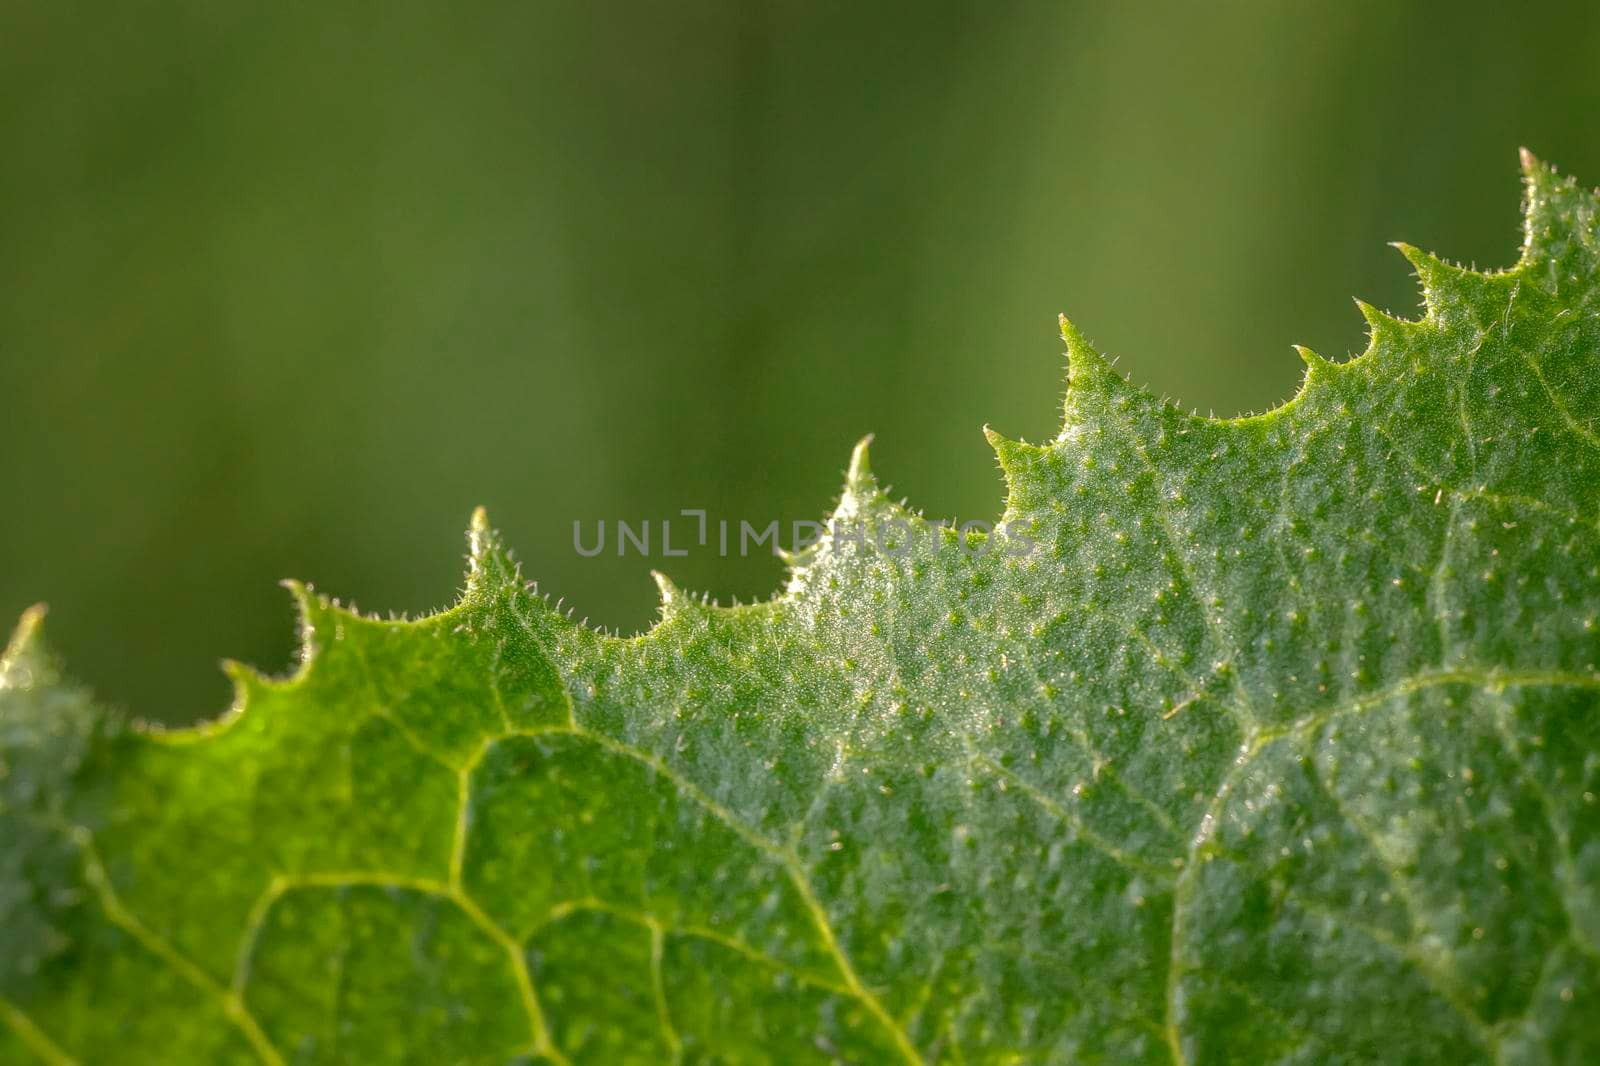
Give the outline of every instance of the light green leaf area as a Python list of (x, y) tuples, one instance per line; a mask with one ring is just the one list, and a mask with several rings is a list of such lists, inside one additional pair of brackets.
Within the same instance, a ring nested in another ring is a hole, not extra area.
[(835, 518), (903, 531), (908, 551), (830, 540), (794, 562), (787, 588), (769, 603), (721, 609), (665, 586), (661, 623), (623, 640), (574, 624), (530, 590), (481, 514), (473, 524), (467, 591), (451, 610), (412, 623), (370, 620), (299, 588), (305, 664), (281, 681), (236, 667), (237, 705), (217, 723), (170, 733), (122, 723), (59, 675), (29, 615), (5, 655), (0, 692), (0, 1061), (155, 1063), (1600, 1062), (1600, 233), (1593, 196), (1530, 160), (1525, 253), (1512, 270), (1479, 274), (1403, 246), (1422, 280), (1426, 314), (1408, 322), (1369, 309), (1370, 348), (1342, 365), (1315, 357), (1295, 399), (1262, 416), (1220, 421), (1185, 415), (1127, 384), (1068, 326), (1069, 379), (1061, 436), (1039, 446), (992, 437), (1006, 479), (1008, 535), (959, 538), (886, 499), (858, 449)]

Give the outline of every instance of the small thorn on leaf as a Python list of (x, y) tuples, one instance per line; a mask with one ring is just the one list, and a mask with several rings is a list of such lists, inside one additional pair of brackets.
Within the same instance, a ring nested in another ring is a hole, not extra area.
[(23, 611), (5, 647), (0, 650), (0, 683), (5, 680), (9, 666), (27, 655), (35, 649), (43, 621), (48, 611), (47, 604), (36, 603)]
[(869, 457), (869, 448), (874, 439), (874, 435), (869, 433), (860, 440), (853, 449), (847, 475), (847, 483), (853, 487), (859, 485), (872, 476)]
[(1309, 370), (1315, 371), (1331, 369), (1332, 364), (1313, 350), (1305, 346), (1296, 344), (1292, 346)]
[(681, 598), (681, 592), (673, 582), (665, 574), (658, 570), (651, 570), (650, 575), (657, 585), (664, 605), (676, 601)]
[(256, 671), (246, 664), (238, 660), (230, 658), (221, 659), (219, 665), (223, 674), (236, 683), (241, 685), (250, 683), (256, 679)]
[(1389, 244), (1402, 254), (1412, 265), (1419, 275), (1430, 270), (1436, 261), (1429, 253), (1406, 241), (1394, 241)]
[(1108, 362), (1094, 348), (1063, 313), (1059, 318), (1061, 336), (1066, 345), (1069, 365), (1069, 396), (1071, 392), (1071, 377), (1086, 371), (1093, 373), (1099, 368), (1111, 368), (1115, 366), (1115, 359)]
[(297, 607), (305, 614), (315, 607), (317, 598), (313, 586), (294, 578), (287, 578), (280, 581), (279, 585), (290, 593)]

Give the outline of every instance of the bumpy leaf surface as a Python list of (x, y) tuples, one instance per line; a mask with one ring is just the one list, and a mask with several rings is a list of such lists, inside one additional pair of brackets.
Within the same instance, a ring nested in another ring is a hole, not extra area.
[(663, 620), (644, 636), (619, 640), (571, 623), (528, 588), (482, 517), (474, 521), (467, 591), (452, 610), (414, 622), (373, 621), (300, 589), (305, 663), (282, 681), (236, 666), (237, 706), (216, 723), (169, 733), (122, 723), (60, 677), (29, 615), (4, 656), (0, 699), (0, 1061), (152, 1063), (861, 1062), (1600, 1062), (1600, 236), (1593, 196), (1529, 162), (1525, 253), (1512, 270), (1479, 274), (1402, 247), (1422, 279), (1426, 315), (1408, 322), (1369, 309), (1370, 348), (1342, 365), (1311, 355), (1303, 391), (1268, 415), (1224, 421), (1190, 417), (1129, 386), (1071, 329), (1063, 432), (1039, 447), (992, 437), (1008, 487), (1003, 533), (986, 540), (935, 529), (883, 496), (859, 449), (835, 517), (904, 532), (904, 551), (830, 540), (794, 563), (788, 588), (770, 603), (724, 610), (664, 586)]

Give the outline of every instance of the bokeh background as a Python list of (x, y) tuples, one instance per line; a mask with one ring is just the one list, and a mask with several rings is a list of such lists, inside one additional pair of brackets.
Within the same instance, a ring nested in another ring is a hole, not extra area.
[[(1518, 145), (1600, 182), (1600, 6), (1329, 4), (705, 3), (49, 3), (0, 4), (0, 616), (48, 600), (52, 635), (75, 673), (136, 714), (174, 722), (217, 713), (228, 701), (218, 657), (285, 669), (293, 644), (286, 575), (380, 611), (426, 611), (454, 597), (470, 508), (485, 503), (534, 576), (592, 620), (631, 632), (655, 614), (647, 560), (575, 554), (572, 520), (664, 518), (696, 505), (731, 519), (813, 518), (829, 506), (855, 438), (875, 430), (874, 467), (916, 506), (961, 519), (993, 517), (1002, 491), (981, 424), (1035, 440), (1054, 434), (1064, 366), (1054, 318), (1063, 309), (1137, 380), (1192, 407), (1232, 415), (1290, 396), (1301, 372), (1292, 341), (1339, 358), (1364, 343), (1353, 295), (1409, 313), (1416, 287), (1386, 242), (1402, 238), (1464, 261), (1506, 266), (1517, 248)], [(668, 559), (678, 583), (725, 598), (766, 596), (781, 579), (776, 559)]]

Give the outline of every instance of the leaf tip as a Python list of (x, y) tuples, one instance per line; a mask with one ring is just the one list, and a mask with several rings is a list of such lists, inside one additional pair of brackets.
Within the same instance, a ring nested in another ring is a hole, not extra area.
[(1074, 360), (1083, 356), (1097, 355), (1082, 334), (1064, 312), (1058, 314), (1058, 326), (1060, 335), (1067, 348), (1069, 359)]
[(42, 642), (42, 625), (49, 608), (43, 603), (38, 603), (24, 609), (0, 657), (0, 689), (18, 689), (30, 687), (43, 669), (47, 669), (49, 664)]
[(1065, 344), (1068, 358), (1068, 385), (1069, 391), (1079, 378), (1110, 373), (1110, 365), (1089, 342), (1064, 313), (1058, 316), (1060, 335)]
[(225, 657), (219, 664), (222, 671), (234, 686), (234, 710), (240, 710), (247, 704), (249, 694), (265, 688), (271, 684), (270, 679), (255, 668), (239, 660)]
[(996, 454), (1002, 469), (1008, 475), (1021, 467), (1025, 450), (1030, 448), (1025, 442), (1011, 439), (996, 431), (989, 424), (984, 424), (982, 431), (989, 444)]
[(1066, 391), (1063, 403), (1063, 426), (1057, 440), (1065, 440), (1075, 432), (1075, 427), (1100, 417), (1099, 409), (1113, 401), (1127, 402), (1138, 397), (1153, 398), (1125, 378), (1100, 354), (1064, 314), (1059, 316), (1060, 334), (1065, 343), (1068, 360)]
[(1334, 369), (1334, 364), (1307, 346), (1295, 344), (1293, 348), (1305, 364), (1309, 373), (1325, 373)]
[(661, 570), (652, 569), (649, 573), (658, 588), (661, 600), (660, 607), (664, 617), (682, 605), (686, 598), (681, 589), (665, 574)]
[(34, 644), (37, 639), (44, 620), (48, 613), (48, 605), (41, 602), (32, 605), (23, 610), (14, 628), (3, 653), (3, 657), (8, 660)]
[(300, 580), (292, 578), (286, 578), (279, 581), (279, 586), (287, 590), (303, 615), (309, 612), (314, 603), (315, 595), (310, 586)]
[(289, 591), (297, 613), (300, 645), (298, 653), (301, 669), (308, 668), (322, 646), (332, 640), (332, 628), (328, 615), (331, 605), (308, 584), (293, 578), (280, 581), (279, 585)]
[(1521, 158), (1524, 182), (1522, 267), (1538, 264), (1541, 268), (1532, 275), (1554, 289), (1566, 284), (1593, 285), (1596, 266), (1600, 261), (1600, 209), (1591, 190), (1580, 186), (1571, 176), (1562, 177), (1554, 166), (1539, 159), (1526, 149), (1521, 149)]
[(869, 487), (873, 477), (870, 462), (869, 450), (875, 435), (870, 433), (860, 439), (853, 448), (846, 477), (848, 487), (854, 491)]
[(1437, 315), (1460, 301), (1474, 281), (1481, 280), (1481, 275), (1464, 267), (1456, 265), (1405, 241), (1389, 242), (1408, 261), (1421, 286), (1425, 311), (1429, 315)]
[(522, 585), (518, 565), (505, 547), (499, 531), (492, 526), (485, 507), (480, 505), (473, 510), (469, 523), (468, 534), (469, 551), (468, 556), (467, 593), (469, 597), (507, 587)]
[(470, 558), (475, 563), (480, 563), (500, 547), (498, 535), (490, 523), (486, 508), (480, 505), (475, 508), (470, 517), (468, 533)]
[(1388, 245), (1396, 250), (1420, 273), (1425, 268), (1427, 261), (1431, 258), (1428, 254), (1416, 246), (1406, 241), (1391, 241)]
[(1367, 325), (1370, 339), (1394, 334), (1406, 327), (1408, 323), (1393, 314), (1389, 313), (1362, 299), (1356, 298), (1353, 302)]

